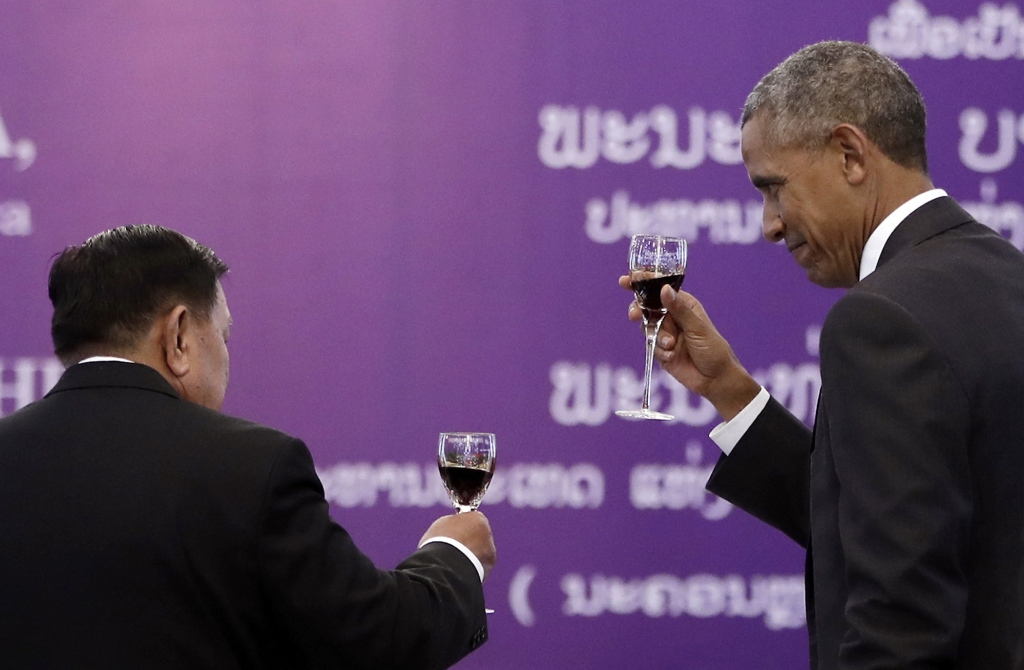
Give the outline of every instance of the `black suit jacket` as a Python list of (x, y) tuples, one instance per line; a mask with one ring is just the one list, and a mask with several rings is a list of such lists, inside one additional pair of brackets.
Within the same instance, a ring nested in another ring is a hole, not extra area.
[(808, 617), (813, 668), (950, 668), (973, 670), (1024, 668), (1024, 256), (946, 197), (922, 206), (901, 224), (886, 243), (877, 270), (853, 287), (828, 313), (820, 341), (822, 385), (813, 434), (773, 400), (729, 456), (720, 459), (708, 488), (779, 528), (808, 548)]
[(378, 570), (331, 518), (310, 454), (299, 439), (183, 401), (157, 372), (146, 366), (112, 361), (73, 365), (44, 399), (0, 421), (0, 667), (11, 668), (438, 668), (454, 663), (486, 639), (483, 592), (475, 567), (455, 547), (428, 543), (391, 572)]

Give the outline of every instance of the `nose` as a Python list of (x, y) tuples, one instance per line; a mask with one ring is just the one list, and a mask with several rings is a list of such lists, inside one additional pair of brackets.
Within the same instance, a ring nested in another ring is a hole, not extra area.
[(764, 239), (772, 243), (776, 243), (783, 240), (785, 232), (785, 226), (780, 213), (776, 207), (767, 202), (765, 202), (763, 211), (762, 230)]

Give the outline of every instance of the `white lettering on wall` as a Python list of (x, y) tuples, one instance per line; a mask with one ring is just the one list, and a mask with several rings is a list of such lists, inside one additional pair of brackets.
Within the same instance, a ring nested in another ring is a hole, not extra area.
[(531, 565), (523, 565), (516, 572), (509, 586), (509, 603), (511, 611), (519, 623), (526, 627), (533, 626), (536, 620), (536, 616), (529, 602), (529, 589), (537, 573), (536, 568)]
[[(0, 201), (0, 235), (7, 236), (26, 236), (32, 233), (31, 211), (27, 203), (18, 199)], [(17, 171), (23, 171), (32, 165), (36, 157), (36, 146), (30, 139), (22, 138), (12, 142), (2, 118), (0, 118), (0, 159), (13, 159), (13, 168)]]
[(867, 42), (881, 52), (894, 58), (915, 59), (925, 57), (940, 59), (950, 59), (961, 55), (969, 59), (985, 58), (993, 60), (1024, 59), (1024, 22), (1016, 5), (1008, 3), (1000, 7), (993, 3), (982, 3), (976, 17), (970, 17), (961, 21), (948, 16), (930, 16), (925, 6), (917, 0), (898, 0), (889, 7), (888, 15), (873, 18), (869, 26)]
[(813, 420), (821, 385), (820, 366), (816, 363), (805, 363), (794, 365), (784, 362), (778, 362), (766, 368), (753, 371), (752, 376), (769, 391), (773, 398), (785, 406), (795, 417), (809, 425)]
[(595, 617), (605, 614), (627, 615), (639, 612), (651, 618), (686, 615), (698, 618), (725, 617), (763, 617), (764, 626), (773, 631), (800, 628), (806, 624), (803, 577), (793, 575), (754, 575), (748, 580), (739, 575), (720, 576), (701, 574), (683, 578), (667, 574), (659, 574), (644, 578), (630, 580), (595, 574), (588, 579), (579, 574), (566, 574), (561, 581), (561, 588), (566, 597), (561, 610), (567, 616)]
[(29, 206), (26, 202), (19, 200), (0, 201), (0, 235), (9, 236), (26, 236), (32, 233), (31, 213)]
[(377, 504), (379, 495), (386, 495), (387, 503), (393, 507), (428, 507), (438, 504), (448, 504), (448, 497), (440, 480), (436, 467), (421, 466), (413, 463), (400, 464), (386, 463), (375, 465), (368, 463), (340, 463), (325, 470), (316, 470), (324, 487), (326, 500), (342, 507), (373, 506)]
[[(382, 500), (392, 507), (428, 507), (436, 505), (451, 506), (435, 465), (402, 464), (390, 463), (373, 464), (364, 463), (341, 463), (317, 471), (329, 502), (345, 508), (374, 506)], [(587, 463), (568, 465), (554, 463), (544, 464), (520, 463), (497, 469), (484, 498), (485, 506), (505, 503), (515, 508), (562, 508), (585, 509), (599, 508), (605, 500), (605, 475), (598, 466)]]
[(805, 346), (807, 354), (814, 357), (818, 357), (819, 353), (821, 332), (821, 326), (816, 324), (811, 324), (805, 331)]
[(497, 503), (507, 501), (512, 507), (541, 509), (550, 508), (596, 509), (603, 504), (605, 496), (605, 477), (603, 471), (597, 466), (586, 462), (569, 466), (558, 464), (516, 464), (504, 471), (496, 472), (487, 493), (486, 501)]
[(987, 153), (979, 148), (989, 126), (989, 118), (985, 111), (972, 107), (964, 110), (960, 115), (959, 122), (962, 134), (958, 147), (959, 156), (963, 164), (970, 169), (982, 173), (992, 173), (1000, 171), (1010, 166), (1016, 158), (1018, 142), (1024, 143), (1024, 113), (1019, 116), (1010, 109), (1001, 109), (995, 116), (995, 149)]
[(0, 158), (7, 158), (14, 159), (14, 169), (21, 172), (31, 166), (36, 157), (36, 146), (31, 140), (23, 138), (15, 141), (11, 140), (1, 117), (0, 120)]
[(630, 500), (636, 509), (660, 509), (665, 508), (673, 510), (691, 509), (699, 511), (706, 520), (716, 521), (725, 518), (733, 508), (731, 504), (704, 489), (714, 467), (714, 462), (703, 464), (703, 450), (700, 442), (692, 441), (686, 445), (686, 464), (639, 464), (633, 467), (630, 477)]
[(0, 358), (0, 416), (11, 413), (41, 398), (56, 384), (65, 369), (57, 358), (31, 357), (19, 357), (17, 358)]
[(981, 180), (980, 189), (980, 200), (975, 202), (961, 202), (962, 206), (978, 221), (988, 226), (1005, 237), (1019, 250), (1024, 251), (1024, 206), (1021, 202), (1010, 201), (996, 202), (998, 190), (996, 181), (991, 178)]
[[(542, 132), (538, 142), (538, 156), (545, 166), (555, 169), (573, 168), (584, 169), (592, 167), (601, 158), (615, 164), (633, 164), (648, 156), (655, 168), (670, 167), (689, 170), (698, 167), (708, 159), (723, 165), (734, 165), (742, 162), (740, 147), (740, 125), (729, 113), (722, 111), (707, 112), (699, 107), (692, 107), (687, 114), (686, 129), (681, 133), (676, 112), (665, 105), (656, 106), (648, 112), (638, 112), (629, 120), (622, 112), (614, 110), (602, 111), (595, 107), (580, 108), (551, 104), (541, 108), (538, 119)], [(681, 146), (680, 135), (684, 133), (686, 137)]]
[[(553, 387), (549, 407), (553, 420), (562, 425), (602, 425), (617, 409), (634, 409), (640, 405), (644, 380), (632, 368), (623, 367), (613, 370), (609, 364), (590, 365), (586, 363), (573, 363), (562, 361), (552, 365), (550, 376)], [(675, 417), (674, 422), (694, 426), (706, 425), (717, 415), (710, 402), (690, 392), (664, 371), (655, 370), (652, 379), (651, 407), (661, 407)]]
[[(549, 371), (553, 390), (549, 400), (549, 411), (554, 422), (567, 426), (598, 426), (610, 419), (616, 409), (636, 409), (640, 406), (643, 389), (643, 376), (629, 367), (614, 368), (606, 363), (591, 364), (557, 361)], [(779, 361), (765, 369), (755, 370), (751, 375), (768, 390), (774, 398), (787, 407), (796, 417), (805, 422), (812, 421), (821, 384), (819, 364), (815, 363), (792, 364)], [(651, 408), (674, 416), (673, 422), (695, 427), (706, 426), (717, 419), (717, 413), (709, 401), (689, 391), (663, 370), (655, 369), (652, 375)]]
[(704, 231), (707, 240), (713, 244), (752, 244), (762, 238), (762, 203), (752, 200), (742, 204), (737, 200), (718, 201), (709, 199), (697, 201), (682, 199), (673, 200), (665, 199), (646, 205), (631, 201), (628, 192), (620, 190), (615, 192), (609, 200), (594, 197), (585, 206), (585, 232), (593, 242), (609, 244), (636, 234), (657, 234), (683, 238), (690, 242), (696, 242)]

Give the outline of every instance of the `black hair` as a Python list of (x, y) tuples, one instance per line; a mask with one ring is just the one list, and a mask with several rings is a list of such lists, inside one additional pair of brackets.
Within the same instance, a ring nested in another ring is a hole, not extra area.
[(208, 319), (217, 299), (218, 281), (228, 270), (228, 266), (207, 247), (173, 230), (153, 225), (121, 226), (93, 236), (80, 245), (66, 248), (56, 256), (49, 274), (48, 293), (54, 308), (51, 331), (55, 354), (67, 364), (84, 346), (101, 345), (120, 349), (133, 347), (148, 330), (159, 313), (175, 304), (185, 304), (200, 319)]

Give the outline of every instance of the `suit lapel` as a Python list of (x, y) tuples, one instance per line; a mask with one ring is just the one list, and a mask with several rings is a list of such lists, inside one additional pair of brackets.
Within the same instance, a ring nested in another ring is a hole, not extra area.
[(952, 228), (974, 220), (972, 216), (961, 207), (951, 198), (947, 196), (930, 201), (913, 212), (901, 223), (896, 228), (886, 242), (879, 259), (878, 268), (883, 265), (901, 252)]

